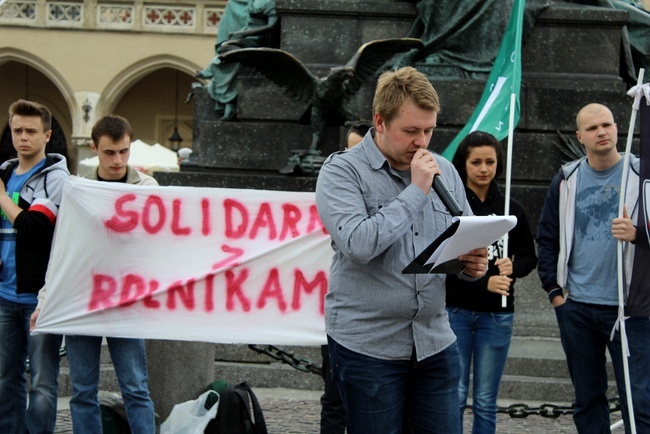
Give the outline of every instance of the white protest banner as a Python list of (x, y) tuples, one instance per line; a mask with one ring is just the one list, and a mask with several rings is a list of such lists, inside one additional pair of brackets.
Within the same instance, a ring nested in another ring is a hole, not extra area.
[(185, 187), (148, 187), (93, 181), (72, 177), (65, 184), (46, 281), (46, 298), (38, 319), (35, 333), (48, 333), (184, 340), (223, 343), (258, 343), (284, 345), (319, 345), (325, 343), (323, 308), (332, 253), (330, 239), (317, 215), (313, 193)]

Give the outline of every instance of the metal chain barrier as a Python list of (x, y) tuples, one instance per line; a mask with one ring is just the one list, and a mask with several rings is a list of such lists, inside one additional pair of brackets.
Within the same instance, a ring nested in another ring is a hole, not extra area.
[[(574, 413), (574, 405), (566, 406), (544, 403), (538, 407), (532, 406), (522, 403), (517, 403), (506, 407), (497, 407), (497, 413), (507, 414), (512, 418), (526, 418), (532, 415), (537, 415), (546, 418), (558, 418), (563, 415), (569, 415)], [(271, 345), (260, 346), (251, 344), (247, 347), (259, 354), (263, 354), (287, 364), (300, 371), (305, 372), (310, 372), (322, 376), (322, 369), (321, 365), (314, 362), (307, 358), (296, 356), (293, 351), (287, 351), (281, 348)], [(620, 401), (617, 396), (616, 398), (609, 399), (609, 410), (611, 414), (620, 410)], [(465, 408), (472, 409), (469, 405)]]
[(322, 370), (321, 365), (314, 362), (306, 358), (294, 356), (294, 352), (285, 350), (281, 348), (271, 345), (260, 346), (251, 344), (247, 347), (259, 354), (263, 354), (287, 364), (300, 371), (305, 372), (310, 372), (320, 376), (322, 375)]
[[(538, 415), (547, 418), (557, 418), (563, 415), (569, 415), (574, 413), (574, 405), (566, 406), (551, 404), (543, 404), (538, 407), (533, 407), (523, 403), (518, 403), (505, 407), (497, 407), (497, 413), (503, 413), (507, 414), (512, 418), (525, 418), (531, 415)], [(611, 414), (620, 410), (620, 401), (618, 397), (616, 398), (609, 399), (609, 410)], [(471, 405), (466, 407), (471, 409)]]
[(497, 407), (497, 413), (503, 413), (507, 414), (512, 418), (526, 418), (531, 415), (539, 415), (548, 418), (557, 418), (562, 415), (572, 414), (574, 410), (574, 406), (563, 406), (551, 404), (543, 404), (539, 407), (532, 407), (526, 404), (520, 403), (516, 404), (513, 404), (507, 407)]

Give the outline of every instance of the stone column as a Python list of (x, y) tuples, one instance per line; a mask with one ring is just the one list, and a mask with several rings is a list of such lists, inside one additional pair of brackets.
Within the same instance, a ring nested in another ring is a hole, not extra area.
[(197, 398), (214, 379), (215, 344), (210, 343), (163, 340), (145, 340), (150, 393), (155, 407), (155, 411), (159, 414), (161, 423), (168, 417), (174, 405), (179, 403)]
[(73, 143), (78, 149), (78, 161), (94, 156), (90, 148), (91, 140), (91, 132), (93, 124), (99, 119), (100, 115), (97, 109), (99, 99), (101, 95), (97, 92), (85, 91), (79, 91), (74, 94), (75, 97), (72, 115), (72, 131), (71, 138)]

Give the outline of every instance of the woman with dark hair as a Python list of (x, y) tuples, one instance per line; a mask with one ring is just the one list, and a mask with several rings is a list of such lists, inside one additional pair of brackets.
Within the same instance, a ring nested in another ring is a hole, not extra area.
[[(534, 242), (529, 223), (522, 205), (514, 199), (510, 199), (510, 214), (517, 217), (517, 224), (510, 232), (508, 237), (503, 237), (488, 247), (489, 268), (484, 277), (472, 282), (460, 280), (456, 275), (448, 275), (446, 282), (446, 304), (451, 326), (457, 338), (461, 364), (461, 376), (459, 385), (461, 425), (469, 391), (470, 368), (473, 357), (472, 407), (474, 416), (472, 433), (495, 433), (498, 390), (505, 365), (512, 335), (514, 318), (514, 283), (516, 278), (528, 275), (537, 264)], [(495, 179), (503, 172), (503, 154), (501, 146), (494, 136), (484, 132), (476, 131), (469, 134), (461, 143), (452, 160), (464, 183), (468, 201), (475, 215), (504, 215), (505, 198), (498, 188)], [(508, 243), (508, 257), (503, 257), (506, 238)], [(502, 307), (502, 296), (507, 296), (506, 306)]]

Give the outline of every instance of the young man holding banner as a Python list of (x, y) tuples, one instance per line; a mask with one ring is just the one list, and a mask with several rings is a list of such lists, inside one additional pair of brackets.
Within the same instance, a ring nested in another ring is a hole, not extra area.
[[(36, 306), (38, 292), (44, 284), (56, 218), (61, 201), (64, 182), (69, 176), (65, 158), (58, 154), (46, 154), (45, 149), (52, 133), (52, 119), (50, 111), (44, 106), (32, 101), (18, 100), (9, 107), (9, 125), (17, 158), (6, 161), (0, 168), (0, 297), (0, 433), (52, 433), (55, 427), (56, 417), (59, 363), (59, 351), (63, 336), (50, 334), (29, 336), (29, 319)], [(30, 378), (29, 406), (26, 410), (26, 360), (29, 354)]]
[[(600, 104), (588, 104), (579, 111), (576, 118), (578, 139), (585, 147), (587, 156), (564, 166), (554, 178), (548, 191), (538, 227), (538, 270), (544, 288), (555, 309), (562, 342), (575, 392), (575, 409), (573, 419), (580, 434), (610, 433), (609, 405), (606, 394), (608, 384), (605, 353), (607, 347), (613, 364), (626, 430), (630, 432), (621, 344), (621, 333), (617, 326), (618, 313), (617, 268), (617, 240), (625, 242), (624, 262), (625, 272), (629, 284), (636, 239), (646, 234), (634, 226), (639, 203), (639, 158), (631, 156), (626, 192), (620, 192), (624, 160), (617, 150), (617, 127), (610, 109)], [(625, 324), (629, 348), (629, 372), (636, 427), (639, 433), (650, 433), (650, 320), (645, 317), (627, 317)], [(624, 194), (626, 212), (622, 218), (618, 218), (619, 194)], [(563, 290), (569, 293), (564, 297)]]
[[(339, 388), (346, 409), (348, 433), (394, 433), (406, 426), (416, 433), (460, 433), (458, 398), (459, 364), (458, 350), (445, 311), (445, 274), (403, 274), (402, 270), (452, 223), (452, 216), (432, 189), (434, 175), (440, 175), (466, 214), (471, 214), (460, 178), (451, 163), (427, 150), (440, 108), (438, 95), (425, 76), (410, 66), (382, 74), (378, 82), (373, 104), (375, 128), (370, 130), (359, 145), (330, 156), (323, 165), (317, 181), (316, 203), (320, 217), (331, 236), (334, 255), (325, 307), (326, 325), (333, 377)], [(459, 277), (473, 280), (485, 274), (487, 266), (487, 249), (480, 248), (459, 257), (466, 267)]]
[[(70, 403), (74, 434), (102, 433), (101, 413), (97, 395), (100, 370), (101, 336), (67, 335), (66, 343), (73, 393)], [(149, 395), (144, 340), (138, 339), (107, 337), (107, 344), (120, 386), (130, 428), (133, 434), (155, 434), (155, 420), (153, 403)], [(106, 182), (120, 182), (138, 185), (158, 185), (155, 179), (139, 172), (128, 165), (133, 130), (127, 120), (119, 116), (109, 115), (97, 121), (91, 132), (92, 142), (91, 148), (98, 156), (99, 166), (86, 178)], [(38, 308), (32, 317), (32, 327), (35, 325), (46, 290), (41, 290)]]

